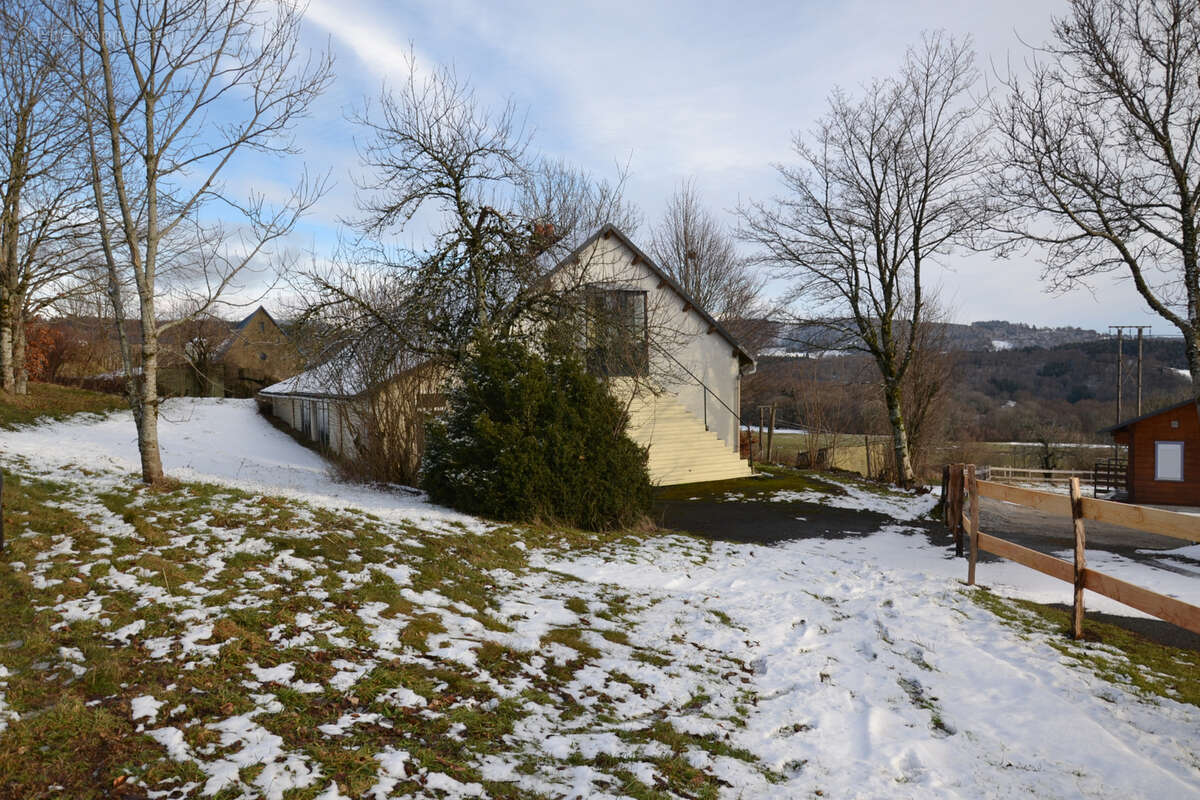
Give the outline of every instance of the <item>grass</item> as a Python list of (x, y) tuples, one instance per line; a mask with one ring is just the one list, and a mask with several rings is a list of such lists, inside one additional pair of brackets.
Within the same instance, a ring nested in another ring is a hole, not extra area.
[[(391, 792), (400, 795), (420, 791), (424, 774), (438, 772), (465, 783), (481, 783), (492, 797), (538, 797), (538, 792), (509, 781), (486, 781), (478, 764), (490, 755), (516, 759), (516, 773), (547, 778), (570, 766), (588, 765), (613, 777), (615, 790), (635, 798), (716, 797), (722, 785), (714, 770), (694, 767), (688, 757), (697, 750), (738, 760), (771, 781), (777, 777), (719, 738), (681, 733), (666, 721), (692, 714), (723, 720), (730, 731), (745, 724), (748, 690), (720, 676), (740, 673), (741, 665), (716, 652), (639, 636), (633, 618), (645, 600), (530, 566), (528, 551), (559, 553), (642, 542), (652, 531), (617, 531), (601, 534), (542, 526), (493, 528), (485, 532), (432, 531), (213, 485), (184, 483), (153, 491), (121, 476), (39, 475), (18, 467), (5, 472), (5, 519), (9, 542), (0, 570), (0, 705), (18, 714), (0, 737), (0, 797), (140, 797), (174, 787), (184, 795), (201, 792), (208, 777), (196, 760), (173, 760), (149, 730), (176, 726), (197, 761), (235, 756), (219, 726), (238, 715), (252, 713), (252, 723), (321, 770), (322, 779), (287, 793), (288, 800), (311, 799), (333, 782), (348, 796), (366, 795), (378, 781), (380, 753), (386, 746), (408, 752), (411, 768)], [(526, 724), (572, 733), (613, 731), (638, 757), (573, 752), (558, 762), (520, 737)], [(520, 621), (501, 608), (506, 591), (559, 606), (578, 620), (551, 626), (530, 651), (503, 643)], [(656, 707), (643, 728), (627, 729), (620, 703), (631, 695), (645, 701), (658, 680), (691, 680), (698, 674), (714, 686)], [(293, 664), (293, 684), (247, 684), (254, 670)], [(134, 699), (148, 694), (164, 704), (154, 722), (130, 718)], [(613, 669), (597, 684), (598, 664), (623, 651), (639, 677)], [(319, 731), (350, 714), (373, 714), (336, 737)], [(387, 694), (401, 686), (425, 699), (417, 706), (396, 705)], [(654, 764), (654, 786), (635, 778), (632, 761)], [(67, 621), (64, 607), (95, 602), (97, 610)], [(357, 680), (334, 686), (346, 663), (363, 667)], [(267, 767), (242, 768), (239, 780), (251, 784)], [(121, 642), (113, 633), (140, 621), (145, 627)], [(466, 636), (472, 637), (469, 656), (451, 655)], [(383, 649), (376, 639), (392, 629), (395, 642)], [(240, 794), (227, 786), (217, 798)], [(318, 687), (300, 692), (297, 681)]]
[(117, 395), (106, 394), (47, 383), (29, 382), (27, 395), (11, 395), (0, 393), (0, 429), (12, 429), (18, 426), (42, 421), (59, 420), (74, 414), (85, 413), (103, 414), (128, 407), (123, 398)]
[(823, 479), (818, 472), (774, 465), (759, 465), (755, 466), (760, 473), (754, 476), (726, 480), (661, 487), (654, 492), (657, 500), (668, 501), (700, 500), (709, 502), (720, 501), (730, 494), (738, 494), (743, 499), (760, 499), (779, 491), (815, 491), (836, 495), (846, 494), (842, 488)]
[(972, 600), (1009, 624), (1030, 634), (1042, 636), (1070, 662), (1091, 671), (1099, 677), (1149, 698), (1164, 698), (1200, 707), (1200, 651), (1174, 647), (1156, 642), (1125, 628), (1094, 619), (1085, 619), (1083, 640), (1077, 641), (1071, 638), (1071, 613), (1066, 610), (1025, 600), (1004, 598), (980, 587), (968, 593)]
[(770, 496), (780, 492), (814, 492), (825, 495), (842, 496), (847, 494), (846, 489), (831, 480), (846, 484), (851, 484), (865, 491), (882, 496), (893, 495), (896, 490), (891, 485), (868, 480), (857, 474), (842, 471), (828, 472), (800, 469), (776, 464), (770, 465), (757, 464), (757, 475), (727, 480), (663, 487), (655, 490), (655, 498), (660, 501), (682, 501), (693, 500), (707, 502), (768, 500)]

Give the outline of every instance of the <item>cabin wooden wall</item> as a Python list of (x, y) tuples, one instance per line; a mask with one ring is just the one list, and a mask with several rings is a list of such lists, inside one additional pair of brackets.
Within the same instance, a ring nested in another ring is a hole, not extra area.
[[(1196, 404), (1187, 404), (1179, 408), (1161, 413), (1135, 423), (1131, 427), (1129, 440), (1130, 502), (1141, 504), (1164, 504), (1200, 506), (1200, 412)], [(1155, 481), (1155, 441), (1184, 441), (1183, 482)], [(1178, 422), (1178, 427), (1172, 427), (1172, 422)]]

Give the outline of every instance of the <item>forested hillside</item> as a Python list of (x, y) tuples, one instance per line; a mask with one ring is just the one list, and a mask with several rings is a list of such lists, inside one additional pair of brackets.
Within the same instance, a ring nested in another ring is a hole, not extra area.
[[(1116, 422), (1117, 366), (1115, 341), (1081, 329), (1040, 329), (1006, 323), (978, 323), (970, 326), (948, 326), (952, 349), (938, 356), (937, 382), (944, 386), (940, 397), (934, 399), (930, 423), (936, 425), (938, 436), (956, 440), (1035, 441), (1044, 436), (1083, 441), (1106, 441), (1097, 431)], [(756, 405), (777, 403), (779, 418), (802, 427), (820, 416), (848, 433), (883, 433), (886, 429), (871, 361), (858, 353), (820, 357), (764, 356), (759, 359), (758, 374), (747, 380), (743, 392), (743, 410), (748, 418), (757, 419)], [(1192, 390), (1181, 339), (1147, 338), (1144, 343), (1143, 378), (1143, 410), (1148, 410), (1187, 397)], [(959, 346), (972, 340), (964, 332), (1010, 337), (999, 341), (1012, 342), (1090, 334), (1093, 338), (1046, 347), (1029, 345), (988, 349)], [(1125, 341), (1124, 417), (1136, 412), (1136, 342)]]

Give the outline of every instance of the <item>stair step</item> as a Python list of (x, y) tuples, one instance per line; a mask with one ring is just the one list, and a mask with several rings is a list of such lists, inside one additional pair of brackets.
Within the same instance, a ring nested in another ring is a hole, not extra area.
[[(743, 477), (753, 474), (747, 462), (713, 431), (707, 429), (702, 419), (669, 395), (660, 395), (649, 399), (636, 398), (628, 407), (628, 435), (638, 444), (648, 448), (648, 469), (652, 482), (658, 485), (671, 485)], [(615, 390), (629, 392), (631, 387), (621, 383)]]

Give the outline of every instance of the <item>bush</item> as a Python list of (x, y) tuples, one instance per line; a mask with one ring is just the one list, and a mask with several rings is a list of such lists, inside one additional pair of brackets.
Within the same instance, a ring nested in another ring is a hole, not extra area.
[(519, 343), (483, 343), (462, 369), (461, 381), (449, 391), (447, 420), (430, 427), (423, 466), (423, 484), (432, 500), (463, 511), (505, 521), (555, 521), (591, 530), (625, 527), (637, 522), (650, 508), (651, 491), (646, 469), (646, 452), (627, 437), (625, 410), (573, 354), (553, 350), (544, 358)]

